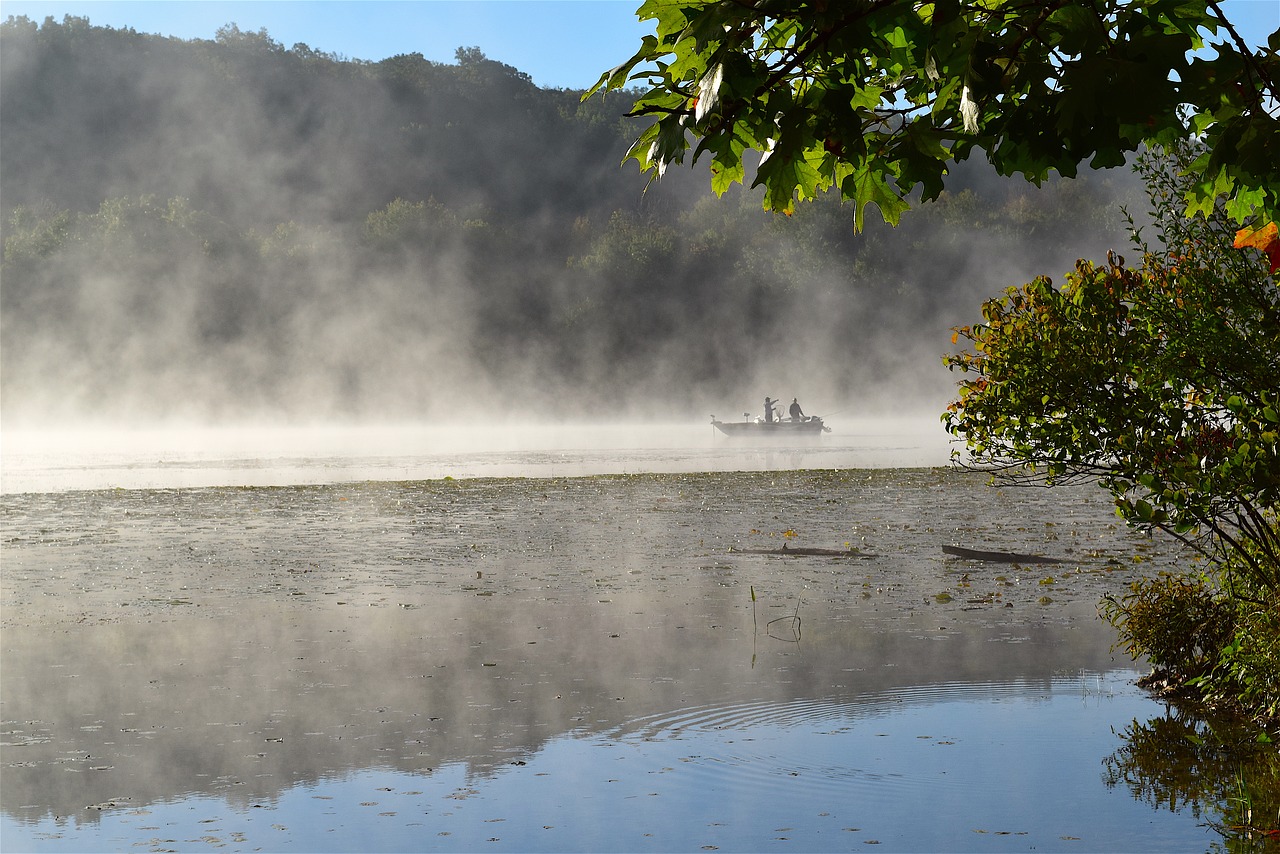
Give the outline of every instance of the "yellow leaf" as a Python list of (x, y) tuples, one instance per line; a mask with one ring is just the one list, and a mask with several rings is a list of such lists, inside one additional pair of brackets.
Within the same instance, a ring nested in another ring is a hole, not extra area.
[(1274, 221), (1256, 229), (1242, 229), (1237, 232), (1234, 243), (1234, 248), (1254, 248), (1267, 255), (1272, 273), (1280, 269), (1280, 230)]

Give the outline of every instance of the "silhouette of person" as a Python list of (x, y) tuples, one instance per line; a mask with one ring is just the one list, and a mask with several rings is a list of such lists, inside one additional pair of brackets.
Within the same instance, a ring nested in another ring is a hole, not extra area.
[(804, 418), (804, 414), (796, 398), (793, 398), (793, 401), (789, 408), (789, 413), (792, 421), (799, 421)]
[(774, 404), (778, 402), (766, 396), (764, 404), (764, 415), (766, 423), (774, 423)]

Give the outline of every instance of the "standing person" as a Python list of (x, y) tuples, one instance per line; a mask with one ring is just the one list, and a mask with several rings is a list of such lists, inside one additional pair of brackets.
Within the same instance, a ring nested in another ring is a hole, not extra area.
[(793, 401), (789, 408), (789, 413), (792, 421), (800, 421), (804, 419), (804, 414), (799, 404), (797, 398), (793, 398)]
[(774, 411), (773, 406), (778, 402), (766, 396), (764, 404), (764, 415), (766, 423), (774, 423)]

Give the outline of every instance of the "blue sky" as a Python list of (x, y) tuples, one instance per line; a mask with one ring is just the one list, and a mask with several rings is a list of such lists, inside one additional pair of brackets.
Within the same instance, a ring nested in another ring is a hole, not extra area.
[(603, 72), (630, 57), (651, 26), (642, 26), (634, 14), (641, 0), (0, 0), (0, 16), (24, 15), (38, 22), (51, 15), (59, 20), (66, 14), (85, 17), (95, 24), (185, 38), (212, 38), (218, 28), (233, 21), (243, 30), (266, 29), (273, 39), (288, 48), (301, 41), (313, 48), (354, 59), (379, 60), (399, 54), (422, 53), (427, 59), (452, 63), (458, 46), (478, 46), (489, 58), (504, 62), (530, 75), (540, 86), (580, 88), (593, 84)]
[[(639, 22), (634, 13), (642, 0), (0, 0), (0, 17), (23, 15), (37, 21), (69, 15), (86, 17), (94, 24), (185, 38), (212, 38), (219, 27), (234, 22), (243, 30), (266, 29), (273, 39), (289, 48), (300, 41), (317, 50), (374, 61), (402, 53), (420, 53), (432, 60), (451, 63), (459, 46), (478, 46), (488, 57), (512, 65), (543, 86), (581, 88), (593, 84), (604, 71), (628, 58), (650, 27)], [(1223, 8), (1251, 44), (1264, 44), (1268, 34), (1280, 28), (1280, 0), (1226, 0)]]

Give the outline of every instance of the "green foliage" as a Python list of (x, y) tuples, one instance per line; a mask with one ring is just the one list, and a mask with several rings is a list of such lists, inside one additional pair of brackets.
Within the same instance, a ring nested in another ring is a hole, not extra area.
[(1163, 527), (1183, 536), (1201, 529), (1230, 541), (1241, 535), (1259, 543), (1269, 567), (1258, 561), (1259, 582), (1268, 587), (1280, 586), (1280, 546), (1263, 521), (1266, 509), (1280, 502), (1280, 426), (1272, 418), (1278, 405), (1274, 368), (1280, 361), (1280, 304), (1272, 288), (1233, 288), (1190, 267), (1177, 270), (1148, 257), (1146, 270), (1124, 269), (1115, 258), (1104, 268), (1082, 261), (1060, 290), (1044, 276), (983, 305), (984, 324), (958, 330), (975, 350), (947, 357), (949, 366), (977, 377), (960, 382), (960, 397), (944, 416), (949, 432), (964, 437), (975, 462), (1005, 472), (1023, 471), (1055, 481), (1082, 476), (1095, 476), (1116, 495), (1121, 515), (1133, 522)]
[(1124, 599), (1110, 601), (1106, 610), (1130, 652), (1169, 672), (1173, 684), (1193, 683), (1205, 697), (1242, 704), (1261, 715), (1273, 715), (1280, 700), (1280, 636), (1275, 616), (1280, 607), (1280, 379), (1280, 294), (1259, 252), (1232, 249), (1232, 231), (1222, 210), (1188, 219), (1176, 213), (1189, 153), (1181, 150), (1168, 158), (1143, 160), (1162, 249), (1146, 248), (1141, 269), (1128, 268), (1113, 254), (1104, 267), (1081, 261), (1060, 288), (1043, 276), (984, 304), (982, 323), (955, 331), (973, 347), (943, 360), (965, 376), (943, 420), (950, 432), (965, 439), (971, 464), (1013, 482), (1094, 479), (1114, 495), (1119, 515), (1135, 525), (1164, 529), (1211, 558), (1208, 579), (1165, 577), (1136, 582)]
[(70, 211), (64, 210), (53, 212), (43, 217), (35, 211), (19, 205), (10, 215), (3, 242), (3, 258), (6, 263), (33, 262), (49, 256), (58, 251), (70, 236), (74, 218)]
[(259, 235), (255, 232), (250, 233), (264, 259), (285, 259), (305, 262), (322, 256), (321, 247), (329, 243), (332, 237), (320, 229), (306, 227), (292, 221), (278, 224), (269, 235)]
[[(944, 419), (949, 432), (965, 438), (973, 463), (1010, 476), (1043, 477), (1052, 482), (1079, 477), (1095, 477), (1116, 496), (1119, 513), (1131, 522), (1158, 527), (1197, 541), (1211, 555), (1231, 554), (1258, 589), (1280, 589), (1280, 539), (1269, 520), (1280, 500), (1280, 394), (1275, 365), (1280, 365), (1280, 295), (1258, 257), (1230, 249), (1230, 231), (1220, 219), (1199, 217), (1181, 222), (1166, 252), (1146, 252), (1142, 269), (1125, 268), (1115, 255), (1102, 268), (1082, 260), (1060, 289), (1044, 276), (983, 305), (985, 323), (956, 330), (974, 349), (946, 357), (945, 363), (966, 375)], [(1170, 204), (1156, 183), (1157, 210)]]
[[(237, 239), (227, 226), (205, 213), (194, 209), (187, 198), (173, 198), (160, 203), (153, 195), (112, 197), (103, 200), (94, 213), (76, 214), (68, 210), (51, 210), (43, 215), (21, 204), (11, 212), (4, 228), (4, 260), (7, 265), (35, 265), (66, 252), (93, 253), (98, 268), (114, 263), (129, 263), (131, 259), (145, 258), (152, 262), (164, 263), (167, 256), (216, 255)], [(10, 275), (20, 276), (15, 268)]]
[(1144, 657), (1155, 667), (1164, 672), (1162, 677), (1178, 685), (1204, 675), (1214, 667), (1218, 655), (1233, 635), (1234, 613), (1231, 602), (1207, 579), (1162, 573), (1158, 577), (1140, 579), (1131, 583), (1127, 594), (1119, 598), (1109, 596), (1103, 602), (1103, 615), (1121, 630), (1121, 644), (1134, 659)]
[[(746, 151), (761, 152), (752, 183), (765, 187), (764, 207), (784, 212), (832, 187), (855, 203), (855, 228), (862, 229), (865, 206), (874, 204), (888, 223), (896, 223), (916, 189), (926, 201), (938, 198), (949, 164), (981, 150), (1000, 173), (1042, 181), (1052, 172), (1074, 177), (1080, 163), (1115, 167), (1145, 144), (1166, 144), (1195, 134), (1207, 144), (1186, 202), (1205, 214), (1223, 197), (1237, 220), (1259, 212), (1268, 221), (1280, 215), (1280, 121), (1274, 111), (1280, 68), (1275, 46), (1249, 51), (1212, 0), (1059, 0), (1049, 3), (914, 2), (910, 0), (811, 4), (727, 3), (716, 0), (646, 0), (637, 13), (656, 28), (631, 58), (603, 75), (592, 92), (616, 90), (642, 81), (647, 86), (632, 114), (654, 118), (627, 155), (655, 176), (687, 156), (709, 155), (713, 189), (719, 192), (747, 177)], [(1211, 50), (1199, 51), (1216, 34)]]
[[(1280, 592), (1272, 591), (1255, 595), (1246, 582), (1243, 586), (1237, 578), (1250, 578), (1249, 572), (1228, 566), (1226, 573), (1226, 587), (1237, 594), (1235, 601), (1234, 632), (1218, 652), (1214, 669), (1199, 680), (1201, 693), (1211, 702), (1250, 709), (1256, 716), (1280, 722)], [(1239, 562), (1239, 558), (1233, 554), (1228, 560), (1228, 564)], [(1273, 528), (1277, 525), (1273, 517)]]
[(1210, 678), (1205, 681), (1206, 697), (1211, 700), (1257, 710), (1259, 714), (1274, 719), (1280, 718), (1280, 615), (1280, 600), (1273, 599), (1264, 606), (1252, 605), (1241, 617), (1236, 636), (1220, 651), (1218, 664)]
[(458, 230), (460, 225), (457, 215), (434, 200), (412, 203), (398, 197), (382, 209), (369, 214), (364, 224), (364, 239), (373, 248), (383, 251), (407, 246), (438, 245), (440, 241)]
[(1243, 710), (1258, 720), (1280, 723), (1280, 592), (1243, 589), (1224, 572), (1215, 577), (1161, 574), (1157, 577), (1141, 579), (1130, 584), (1127, 595), (1105, 597), (1101, 614), (1119, 630), (1120, 644), (1134, 659), (1145, 658), (1155, 669), (1143, 684), (1176, 695), (1189, 695), (1221, 709)]
[(577, 266), (604, 273), (606, 278), (621, 275), (628, 275), (644, 281), (661, 280), (663, 273), (668, 273), (676, 247), (676, 232), (671, 227), (641, 221), (616, 211), (611, 217), (607, 227), (593, 246), (591, 253), (572, 262)]

